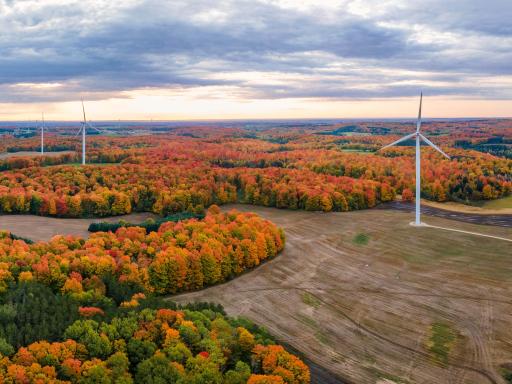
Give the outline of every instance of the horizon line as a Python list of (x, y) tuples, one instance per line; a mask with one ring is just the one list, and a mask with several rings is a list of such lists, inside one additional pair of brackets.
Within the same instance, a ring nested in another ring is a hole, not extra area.
[[(87, 119), (93, 122), (177, 122), (214, 122), (237, 121), (284, 121), (299, 120), (303, 121), (326, 120), (411, 120), (416, 120), (418, 116), (412, 116), (410, 117), (330, 117), (292, 118), (237, 118), (215, 119), (217, 118), (205, 119)], [(483, 116), (476, 116), (464, 117), (460, 116), (456, 117), (422, 117), (422, 120), (507, 120), (512, 119), (512, 115), (510, 116), (495, 116), (491, 117)], [(33, 122), (40, 122), (40, 119), (14, 120), (0, 120), (0, 123)], [(82, 120), (47, 119), (45, 115), (45, 123), (50, 122), (82, 122)]]

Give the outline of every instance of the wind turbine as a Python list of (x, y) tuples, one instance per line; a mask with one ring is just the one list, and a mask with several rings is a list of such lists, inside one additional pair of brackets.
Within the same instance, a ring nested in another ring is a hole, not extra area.
[(83, 120), (81, 126), (81, 127), (75, 136), (79, 135), (81, 132), (82, 136), (82, 165), (86, 165), (86, 131), (87, 127), (88, 127), (96, 131), (100, 133), (102, 132), (98, 129), (92, 126), (87, 122), (86, 117), (83, 99), (81, 101), (82, 105), (83, 117)]
[(41, 155), (44, 155), (44, 131), (45, 125), (44, 116), (44, 112), (42, 112), (42, 118), (41, 135), (41, 147), (40, 151)]
[(415, 221), (413, 224), (416, 226), (420, 226), (422, 225), (420, 217), (421, 213), (420, 207), (421, 193), (421, 162), (420, 139), (433, 148), (439, 152), (444, 156), (449, 159), (451, 158), (438, 147), (423, 135), (420, 132), (422, 120), (421, 121), (422, 101), (422, 92), (420, 95), (420, 100), (418, 117), (416, 127), (416, 131), (399, 139), (394, 142), (383, 147), (381, 150), (395, 145), (402, 142), (410, 139), (415, 137), (416, 145), (415, 149), (416, 165), (416, 177), (415, 175), (416, 183), (415, 206)]

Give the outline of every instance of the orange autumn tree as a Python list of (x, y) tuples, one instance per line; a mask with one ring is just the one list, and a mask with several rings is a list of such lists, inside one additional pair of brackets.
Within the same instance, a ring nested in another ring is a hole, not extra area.
[[(368, 136), (332, 136), (320, 131), (318, 127), (277, 129), (272, 128), (255, 133), (251, 131), (251, 138), (244, 137), (248, 132), (242, 129), (214, 129), (203, 127), (178, 128), (174, 134), (138, 137), (91, 137), (91, 147), (88, 154), (90, 162), (115, 163), (99, 166), (73, 167), (64, 163), (76, 161), (77, 153), (55, 157), (15, 158), (0, 160), (0, 213), (27, 213), (65, 217), (104, 216), (144, 211), (164, 215), (182, 211), (199, 212), (210, 205), (238, 202), (283, 208), (334, 211), (364, 209), (394, 199), (395, 195), (414, 187), (414, 151), (408, 146), (392, 148), (382, 152), (370, 153), (400, 136), (407, 129), (403, 124), (393, 123), (393, 131), (385, 135), (374, 127), (361, 123), (359, 129)], [(512, 138), (511, 129), (506, 123), (496, 121), (492, 124), (478, 123), (475, 130), (464, 122), (457, 122), (463, 130), (424, 126), (435, 134), (444, 132), (435, 139), (453, 157), (450, 161), (428, 150), (422, 154), (422, 194), (426, 199), (439, 200), (471, 201), (504, 197), (512, 193), (512, 159), (474, 150), (474, 145), (485, 150), (485, 140), (500, 140), (505, 143)], [(21, 140), (7, 136), (1, 145), (5, 151), (34, 150), (39, 144), (31, 138)], [(76, 150), (79, 144), (69, 138), (50, 135), (48, 145), (52, 148)], [(343, 149), (364, 150), (364, 154)]]
[[(0, 236), (0, 289), (7, 289), (9, 282), (30, 279), (42, 283), (80, 300), (104, 295), (106, 289), (102, 279), (114, 275), (120, 282), (133, 283), (150, 292), (161, 294), (173, 293), (200, 288), (230, 279), (248, 269), (276, 256), (284, 247), (284, 232), (272, 223), (254, 214), (234, 211), (223, 213), (216, 206), (212, 206), (203, 221), (194, 219), (178, 222), (166, 222), (155, 232), (148, 233), (141, 227), (121, 227), (115, 232), (95, 232), (87, 240), (66, 236), (56, 236), (49, 243), (41, 242), (29, 245), (20, 240), (12, 240), (6, 231)], [(83, 315), (96, 315), (96, 310), (83, 308)]]
[[(263, 346), (259, 345), (254, 348), (255, 360), (260, 366), (262, 372), (271, 377), (280, 377), (285, 383), (292, 384), (305, 384), (310, 382), (310, 373), (308, 367), (299, 359), (285, 350), (282, 346), (273, 345), (269, 346)], [(259, 383), (260, 381), (254, 381), (255, 383)], [(277, 381), (269, 381), (273, 383)], [(276, 379), (268, 379), (272, 380)]]

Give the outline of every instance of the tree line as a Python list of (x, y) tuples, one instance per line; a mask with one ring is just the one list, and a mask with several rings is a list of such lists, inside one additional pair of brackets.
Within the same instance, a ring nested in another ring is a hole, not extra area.
[(131, 212), (152, 212), (164, 216), (180, 212), (201, 213), (211, 205), (239, 202), (283, 208), (331, 211), (344, 211), (372, 207), (383, 201), (394, 199), (395, 190), (386, 183), (370, 180), (324, 175), (308, 170), (285, 169), (281, 168), (250, 169), (244, 168), (226, 169), (194, 164), (162, 164), (158, 166), (125, 163), (114, 166), (94, 166), (80, 167), (64, 166), (44, 168), (33, 167), (0, 174), (0, 213), (9, 214), (29, 213), (38, 215), (64, 217), (99, 217), (127, 214)]
[[(289, 133), (286, 146), (258, 139), (201, 131), (202, 136), (194, 137), (171, 136), (135, 138), (109, 137), (92, 137), (88, 154), (90, 162), (119, 163), (115, 165), (78, 167), (64, 165), (40, 168), (47, 161), (68, 161), (72, 158), (16, 158), (3, 160), (14, 168), (0, 173), (0, 213), (26, 213), (63, 217), (99, 217), (126, 214), (132, 212), (153, 212), (163, 216), (181, 212), (200, 213), (210, 205), (238, 202), (292, 209), (339, 211), (368, 208), (393, 199), (397, 193), (414, 200), (414, 151), (408, 147), (398, 147), (374, 154), (345, 153), (327, 136)], [(512, 160), (472, 151), (450, 148), (451, 161), (442, 158), (428, 150), (423, 152), (422, 197), (436, 201), (452, 200), (466, 202), (504, 197), (512, 192)], [(369, 142), (381, 140), (381, 136), (366, 136), (360, 139)]]

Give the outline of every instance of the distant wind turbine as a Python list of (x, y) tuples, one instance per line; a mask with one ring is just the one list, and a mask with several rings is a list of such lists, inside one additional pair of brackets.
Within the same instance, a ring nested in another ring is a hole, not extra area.
[(444, 156), (449, 159), (451, 158), (438, 147), (423, 135), (420, 132), (421, 125), (422, 97), (422, 92), (420, 98), (419, 112), (417, 121), (416, 130), (414, 133), (405, 136), (388, 145), (384, 146), (381, 150), (395, 145), (399, 143), (410, 139), (415, 137), (416, 143), (416, 149), (415, 153), (416, 161), (416, 184), (415, 207), (415, 220), (414, 225), (421, 226), (421, 217), (420, 219), (421, 212), (420, 208), (421, 192), (421, 169), (420, 165), (421, 159), (420, 143), (420, 139), (433, 148), (439, 152)]
[(82, 136), (82, 165), (86, 165), (86, 133), (87, 127), (88, 127), (101, 133), (102, 132), (98, 129), (90, 125), (86, 118), (85, 109), (83, 99), (81, 101), (82, 105), (83, 115), (83, 119), (80, 130), (79, 130), (75, 136), (80, 134), (81, 132)]
[(44, 112), (42, 112), (42, 118), (41, 135), (41, 148), (40, 150), (42, 156), (44, 153), (44, 133), (45, 123), (44, 116)]

